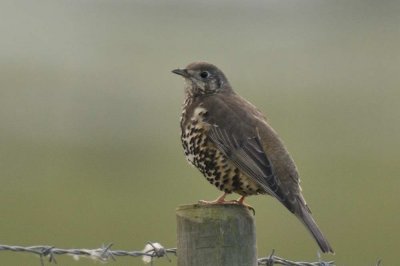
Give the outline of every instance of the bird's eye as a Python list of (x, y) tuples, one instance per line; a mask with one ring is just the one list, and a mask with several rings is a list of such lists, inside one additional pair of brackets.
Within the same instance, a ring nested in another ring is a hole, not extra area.
[(209, 73), (206, 71), (204, 71), (200, 73), (200, 77), (204, 79), (208, 77), (209, 77)]

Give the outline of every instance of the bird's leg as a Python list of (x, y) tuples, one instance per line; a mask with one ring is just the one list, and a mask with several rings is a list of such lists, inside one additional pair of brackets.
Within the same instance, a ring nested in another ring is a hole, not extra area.
[(255, 216), (255, 209), (251, 206), (243, 202), (246, 196), (242, 196), (237, 200), (232, 200), (226, 201), (225, 198), (228, 194), (226, 193), (224, 193), (215, 200), (211, 201), (199, 200), (199, 203), (202, 204), (212, 205), (213, 204), (235, 204), (244, 206), (252, 211)]
[(227, 193), (224, 193), (215, 200), (211, 201), (199, 200), (199, 203), (204, 204), (225, 204), (229, 202), (225, 201), (225, 197), (227, 196)]
[(237, 201), (236, 199), (236, 203), (240, 205), (242, 205), (246, 207), (252, 211), (255, 216), (255, 209), (251, 206), (245, 203), (244, 204), (244, 200), (246, 196), (241, 196)]
[(241, 196), (237, 201), (240, 205), (245, 205), (244, 202), (245, 196)]

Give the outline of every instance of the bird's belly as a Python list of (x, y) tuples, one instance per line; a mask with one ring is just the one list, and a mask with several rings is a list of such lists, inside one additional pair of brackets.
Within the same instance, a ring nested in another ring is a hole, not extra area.
[(200, 123), (194, 121), (193, 123), (189, 123), (182, 132), (181, 139), (185, 155), (189, 163), (195, 166), (205, 177), (208, 181), (222, 191), (229, 193), (234, 192), (244, 196), (259, 194), (263, 194), (263, 191), (259, 185), (240, 171), (236, 166), (232, 164), (229, 160), (210, 140), (207, 136), (206, 131), (207, 129)]

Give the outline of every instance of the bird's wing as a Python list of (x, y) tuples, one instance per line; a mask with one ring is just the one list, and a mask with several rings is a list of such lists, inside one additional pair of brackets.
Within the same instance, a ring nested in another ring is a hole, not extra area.
[(281, 191), (277, 182), (276, 177), (273, 172), (272, 166), (265, 153), (260, 141), (260, 137), (256, 135), (249, 137), (236, 136), (231, 132), (214, 124), (210, 128), (208, 135), (211, 140), (224, 154), (228, 159), (244, 173), (251, 178), (252, 178), (268, 193), (274, 196), (280, 201), (284, 201), (284, 196)]

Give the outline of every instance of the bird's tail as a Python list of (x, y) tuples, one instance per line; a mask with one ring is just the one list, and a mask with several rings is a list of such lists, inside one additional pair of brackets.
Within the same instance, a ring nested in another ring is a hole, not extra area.
[(303, 203), (299, 201), (299, 207), (298, 212), (294, 213), (299, 219), (306, 227), (313, 236), (321, 249), (323, 253), (334, 253), (333, 249), (332, 248), (327, 240), (324, 236), (311, 215), (311, 213), (307, 206)]

